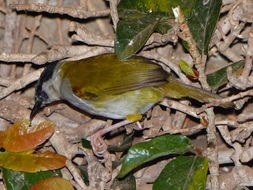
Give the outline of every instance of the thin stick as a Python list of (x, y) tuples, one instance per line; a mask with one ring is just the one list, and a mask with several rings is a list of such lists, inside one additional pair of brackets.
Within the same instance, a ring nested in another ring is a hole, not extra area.
[(88, 11), (84, 10), (81, 8), (76, 8), (64, 7), (48, 5), (40, 4), (10, 4), (10, 6), (9, 7), (16, 10), (17, 11), (25, 11), (38, 12), (40, 13), (45, 12), (55, 14), (66, 15), (70, 16), (74, 18), (85, 19), (93, 17), (101, 17), (106, 16), (110, 14), (110, 10), (108, 9), (96, 11)]

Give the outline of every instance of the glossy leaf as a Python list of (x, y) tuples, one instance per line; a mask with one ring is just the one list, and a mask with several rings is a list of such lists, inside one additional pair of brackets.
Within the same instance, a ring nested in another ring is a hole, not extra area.
[(134, 19), (128, 20), (124, 20), (120, 21), (117, 25), (116, 39), (115, 46), (115, 51), (119, 59), (124, 59), (136, 53), (146, 42), (155, 29), (158, 24), (160, 20), (160, 18), (152, 15), (145, 15), (145, 17), (142, 17)]
[(187, 22), (189, 26), (191, 32), (197, 44), (197, 46), (201, 54), (207, 54), (210, 41), (214, 31), (220, 13), (220, 9), (222, 4), (222, 0), (199, 0), (197, 1), (196, 1), (195, 5), (192, 10), (190, 16), (188, 16)]
[(148, 39), (153, 32), (159, 32), (163, 34), (167, 32), (170, 28), (168, 23), (168, 19), (173, 17), (172, 11), (172, 7), (180, 6), (183, 11), (184, 15), (189, 15), (191, 9), (194, 4), (195, 0), (189, 0), (187, 3), (183, 0), (121, 0), (118, 6), (118, 12), (120, 20), (117, 25), (115, 45), (115, 51), (119, 59), (124, 59), (129, 57), (133, 55), (141, 49)]
[(40, 153), (33, 154), (32, 151), (22, 152), (11, 152), (5, 151), (7, 152), (0, 152), (0, 166), (6, 168), (11, 169), (17, 171), (30, 172), (34, 172), (50, 170), (57, 169), (64, 167), (66, 161), (66, 157), (63, 156), (55, 153), (50, 152)]
[(92, 147), (90, 141), (86, 139), (82, 139), (81, 142), (82, 142), (82, 146), (87, 149), (92, 149)]
[(198, 79), (198, 72), (189, 65), (188, 64), (188, 63), (182, 60), (179, 61), (179, 66), (182, 71), (187, 75), (187, 77), (194, 79)]
[(179, 135), (163, 135), (165, 136), (160, 136), (146, 142), (142, 142), (134, 145), (130, 148), (126, 156), (125, 156), (123, 160), (122, 167), (118, 176), (120, 178), (124, 177), (127, 174), (132, 170), (137, 167), (147, 162), (157, 158), (163, 156), (171, 154), (182, 154), (186, 152), (191, 151), (191, 146), (187, 137)]
[[(220, 87), (228, 82), (227, 75), (227, 70), (228, 66), (227, 66), (211, 74), (207, 75), (207, 81), (211, 88), (215, 90), (216, 90)], [(240, 61), (235, 63), (234, 63), (231, 65), (230, 66), (232, 67), (232, 71), (234, 72), (238, 71), (244, 66), (245, 62), (244, 61)]]
[(114, 181), (111, 187), (111, 189), (129, 190), (136, 190), (136, 182), (135, 177), (131, 174), (122, 179), (114, 179)]
[(166, 17), (161, 17), (160, 21), (159, 22), (156, 27), (155, 31), (153, 32), (157, 32), (161, 34), (166, 34), (168, 30), (172, 28), (170, 24), (168, 22), (168, 18)]
[(122, 141), (123, 142), (118, 143), (118, 145), (109, 145), (108, 147), (108, 151), (115, 152), (123, 152), (127, 150), (132, 146), (133, 136), (134, 135), (125, 135)]
[(41, 122), (40, 124), (30, 127), (30, 121), (28, 120), (22, 120), (15, 123), (5, 131), (1, 133), (3, 133), (4, 138), (0, 138), (2, 139), (2, 147), (9, 151), (16, 152), (20, 152), (29, 150), (33, 149), (47, 140), (54, 132), (54, 123), (49, 121)]
[[(118, 6), (118, 11), (121, 12), (125, 10), (135, 10), (142, 13), (150, 14), (154, 14), (164, 16), (166, 16), (170, 18), (173, 18), (173, 14), (172, 9), (173, 7), (180, 6), (182, 10), (185, 15), (189, 15), (192, 7), (195, 1), (196, 0), (183, 1), (185, 0), (121, 0)], [(128, 15), (119, 14), (120, 18), (125, 17)]]
[(48, 178), (40, 181), (31, 187), (29, 190), (74, 190), (74, 189), (70, 182), (67, 180), (63, 178), (58, 177), (54, 177), (52, 178)]
[(27, 190), (33, 185), (39, 181), (44, 179), (52, 177), (57, 177), (55, 176), (61, 177), (61, 174), (59, 170), (41, 171), (42, 172), (32, 173), (20, 172), (3, 168), (2, 170), (3, 174), (3, 178), (5, 186), (6, 186), (7, 190)]
[(156, 180), (153, 185), (153, 190), (168, 190), (166, 189), (175, 190), (205, 190), (206, 188), (206, 180), (208, 168), (208, 162), (206, 158), (200, 157), (194, 156), (196, 157), (187, 157), (181, 156), (173, 160), (165, 166), (165, 167), (162, 171), (159, 176)]

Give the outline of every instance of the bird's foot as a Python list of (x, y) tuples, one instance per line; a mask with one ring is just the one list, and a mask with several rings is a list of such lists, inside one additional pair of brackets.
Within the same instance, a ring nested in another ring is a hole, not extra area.
[(131, 123), (134, 121), (124, 120), (120, 122), (110, 126), (106, 127), (105, 128), (98, 131), (92, 135), (91, 135), (89, 139), (90, 139), (91, 144), (94, 154), (99, 157), (103, 157), (103, 155), (106, 151), (108, 146), (107, 145), (104, 140), (102, 136), (107, 133), (120, 127)]
[(103, 157), (103, 155), (106, 151), (108, 146), (107, 145), (104, 140), (101, 134), (102, 134), (101, 131), (103, 130), (99, 130), (99, 131), (90, 136), (90, 140), (93, 151), (95, 155), (99, 157)]

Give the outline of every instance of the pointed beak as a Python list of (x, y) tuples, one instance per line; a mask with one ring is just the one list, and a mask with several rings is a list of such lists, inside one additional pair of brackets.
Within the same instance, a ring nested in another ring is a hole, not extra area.
[(31, 122), (34, 117), (39, 111), (42, 107), (42, 101), (43, 100), (40, 99), (36, 100), (35, 104), (30, 114), (30, 120)]

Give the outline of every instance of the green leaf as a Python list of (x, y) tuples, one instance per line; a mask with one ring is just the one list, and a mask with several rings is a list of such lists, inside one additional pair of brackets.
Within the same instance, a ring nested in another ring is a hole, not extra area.
[(166, 189), (175, 190), (205, 190), (206, 188), (206, 180), (208, 168), (208, 162), (206, 158), (200, 157), (194, 156), (196, 157), (187, 157), (181, 156), (173, 160), (165, 166), (165, 167), (162, 171), (159, 176), (154, 183), (153, 188), (153, 190), (168, 190)]
[(220, 9), (222, 4), (222, 0), (198, 0), (195, 5), (191, 12), (190, 16), (188, 16), (187, 22), (188, 24), (193, 37), (197, 44), (197, 46), (201, 54), (206, 54), (207, 56), (209, 44), (213, 33), (220, 13)]
[(169, 18), (173, 18), (172, 7), (180, 6), (182, 10), (185, 15), (189, 15), (191, 9), (194, 4), (195, 0), (190, 0), (185, 4), (185, 0), (121, 0), (118, 6), (118, 14), (120, 19), (117, 25), (115, 45), (115, 51), (119, 59), (124, 59), (129, 57), (133, 55), (141, 49), (148, 39), (153, 32), (159, 32), (163, 34), (167, 32), (170, 28), (168, 21)]
[[(186, 4), (186, 0), (121, 0), (118, 6), (118, 9), (119, 13), (123, 10), (134, 10), (138, 11), (142, 13), (150, 14), (154, 14), (164, 16), (166, 16), (170, 18), (174, 18), (174, 16), (172, 10), (173, 7), (180, 6), (180, 7), (185, 15), (189, 15), (192, 7), (194, 4), (195, 0), (188, 0)], [(125, 15), (123, 15), (119, 14), (120, 18), (125, 17)]]
[(82, 165), (77, 167), (80, 169), (80, 172), (83, 180), (88, 187), (89, 185), (89, 180), (88, 169), (87, 165)]
[(136, 183), (135, 178), (132, 174), (130, 175), (129, 175), (122, 179), (114, 179), (114, 181), (111, 187), (111, 189), (129, 190), (136, 190)]
[(32, 173), (20, 172), (8, 169), (2, 168), (3, 175), (3, 179), (7, 190), (27, 190), (33, 185), (39, 181), (43, 179), (49, 178), (52, 177), (60, 177), (61, 175), (60, 170), (42, 171), (43, 172)]
[(123, 142), (121, 142), (117, 145), (109, 145), (108, 147), (108, 151), (113, 152), (123, 152), (127, 150), (132, 146), (133, 136), (134, 135), (125, 135), (122, 141)]
[[(220, 87), (228, 82), (227, 75), (227, 70), (228, 66), (225, 67), (211, 74), (207, 75), (207, 81), (210, 86), (213, 90), (217, 90)], [(238, 61), (240, 62), (236, 62), (231, 65), (228, 65), (232, 67), (232, 71), (235, 72), (239, 70), (244, 66), (245, 62), (243, 61)]]
[(119, 59), (124, 59), (129, 57), (136, 53), (146, 42), (155, 29), (161, 18), (148, 15), (147, 16), (129, 20), (124, 20), (120, 21), (117, 25), (116, 37), (115, 46), (115, 51)]
[(189, 64), (188, 66), (188, 63), (183, 60), (179, 60), (179, 66), (182, 71), (188, 76), (194, 79), (197, 79), (198, 77), (198, 72), (193, 69)]
[(172, 28), (170, 24), (169, 26), (168, 19), (167, 17), (162, 17), (157, 26), (154, 32), (157, 32), (161, 34), (166, 34), (168, 30)]
[(155, 159), (159, 157), (171, 154), (183, 154), (186, 152), (191, 151), (191, 146), (187, 137), (180, 135), (163, 135), (165, 136), (160, 136), (146, 142), (142, 142), (134, 145), (130, 148), (127, 154), (124, 158), (122, 163), (122, 167), (118, 176), (120, 178), (124, 177), (127, 174), (132, 170), (137, 167), (147, 162)]
[(82, 146), (87, 149), (92, 149), (92, 147), (90, 141), (86, 140), (87, 139), (82, 139), (81, 142), (82, 142)]

